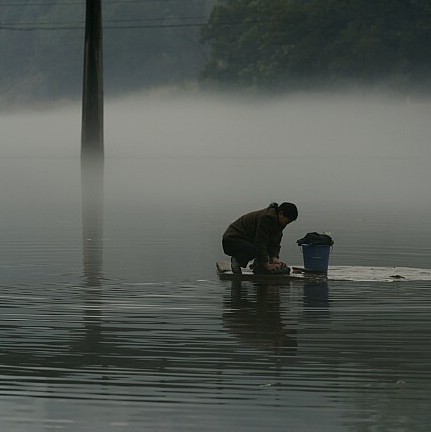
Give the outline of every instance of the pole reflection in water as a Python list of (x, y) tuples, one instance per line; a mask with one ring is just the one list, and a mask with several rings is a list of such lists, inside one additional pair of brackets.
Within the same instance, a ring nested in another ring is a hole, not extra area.
[(101, 285), (103, 269), (103, 189), (104, 163), (102, 158), (87, 159), (83, 158), (81, 162), (82, 209), (83, 263), (84, 295), (84, 315), (85, 337), (80, 342), (79, 350), (86, 355), (96, 355), (98, 346), (102, 338), (101, 329), (101, 314), (102, 290)]
[(81, 163), (82, 199), (82, 216), (83, 238), (83, 274), (88, 286), (99, 286), (102, 275), (103, 257), (103, 246), (102, 242), (103, 232), (103, 169), (104, 167), (103, 160), (95, 159), (83, 159)]
[(297, 331), (293, 328), (288, 328), (286, 321), (283, 317), (284, 310), (280, 303), (280, 290), (286, 289), (286, 286), (270, 285), (263, 284), (255, 285), (242, 285), (241, 282), (233, 281), (229, 298), (225, 298), (223, 318), (224, 327), (237, 337), (242, 342), (260, 349), (270, 350), (278, 354), (295, 355), (297, 348)]

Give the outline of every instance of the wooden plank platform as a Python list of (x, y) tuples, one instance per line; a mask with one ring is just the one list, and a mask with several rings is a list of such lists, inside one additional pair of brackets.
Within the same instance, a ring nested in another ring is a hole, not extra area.
[[(217, 274), (221, 280), (247, 281), (264, 282), (280, 282), (294, 280), (304, 280), (304, 273), (302, 272), (292, 273), (294, 272), (289, 273), (259, 274), (254, 274), (252, 270), (248, 267), (242, 270), (242, 274), (233, 274), (231, 268), (230, 262), (221, 261), (216, 263)], [(325, 275), (318, 275), (319, 279), (325, 278)]]

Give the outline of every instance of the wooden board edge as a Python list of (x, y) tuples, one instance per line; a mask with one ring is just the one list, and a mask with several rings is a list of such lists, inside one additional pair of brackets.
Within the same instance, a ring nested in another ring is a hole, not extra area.
[(241, 274), (233, 274), (231, 270), (230, 263), (226, 262), (220, 261), (216, 263), (217, 274), (218, 274), (220, 280), (239, 281), (270, 282), (283, 282), (291, 280), (304, 280), (304, 274), (281, 273), (283, 274), (254, 274), (249, 270), (247, 270)]

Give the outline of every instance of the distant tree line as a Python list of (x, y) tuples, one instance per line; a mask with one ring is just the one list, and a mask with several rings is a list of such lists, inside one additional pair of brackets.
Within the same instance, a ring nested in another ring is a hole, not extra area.
[(383, 84), (399, 90), (416, 88), (421, 89), (431, 84), (431, 0), (226, 0), (220, 2), (212, 11), (208, 23), (202, 31), (202, 41), (210, 47), (210, 58), (204, 67), (203, 78), (218, 83), (253, 88), (311, 88), (339, 84)]
[[(203, 82), (254, 89), (305, 89), (345, 83), (388, 85), (397, 90), (431, 87), (431, 0), (185, 0), (141, 1), (103, 0), (105, 94), (112, 95), (160, 85), (183, 85), (201, 78)], [(0, 1), (0, 105), (6, 106), (12, 100), (80, 98), (82, 87), (85, 0), (53, 1), (49, 0)]]

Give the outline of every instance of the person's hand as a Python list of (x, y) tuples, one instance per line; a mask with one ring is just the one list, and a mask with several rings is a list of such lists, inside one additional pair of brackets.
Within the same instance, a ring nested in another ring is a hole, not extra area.
[(265, 263), (264, 266), (265, 270), (272, 271), (280, 269), (280, 263)]
[(273, 257), (272, 259), (271, 257), (270, 263), (275, 265), (277, 266), (276, 269), (282, 269), (287, 267), (287, 264), (281, 261), (280, 262), (278, 258)]

